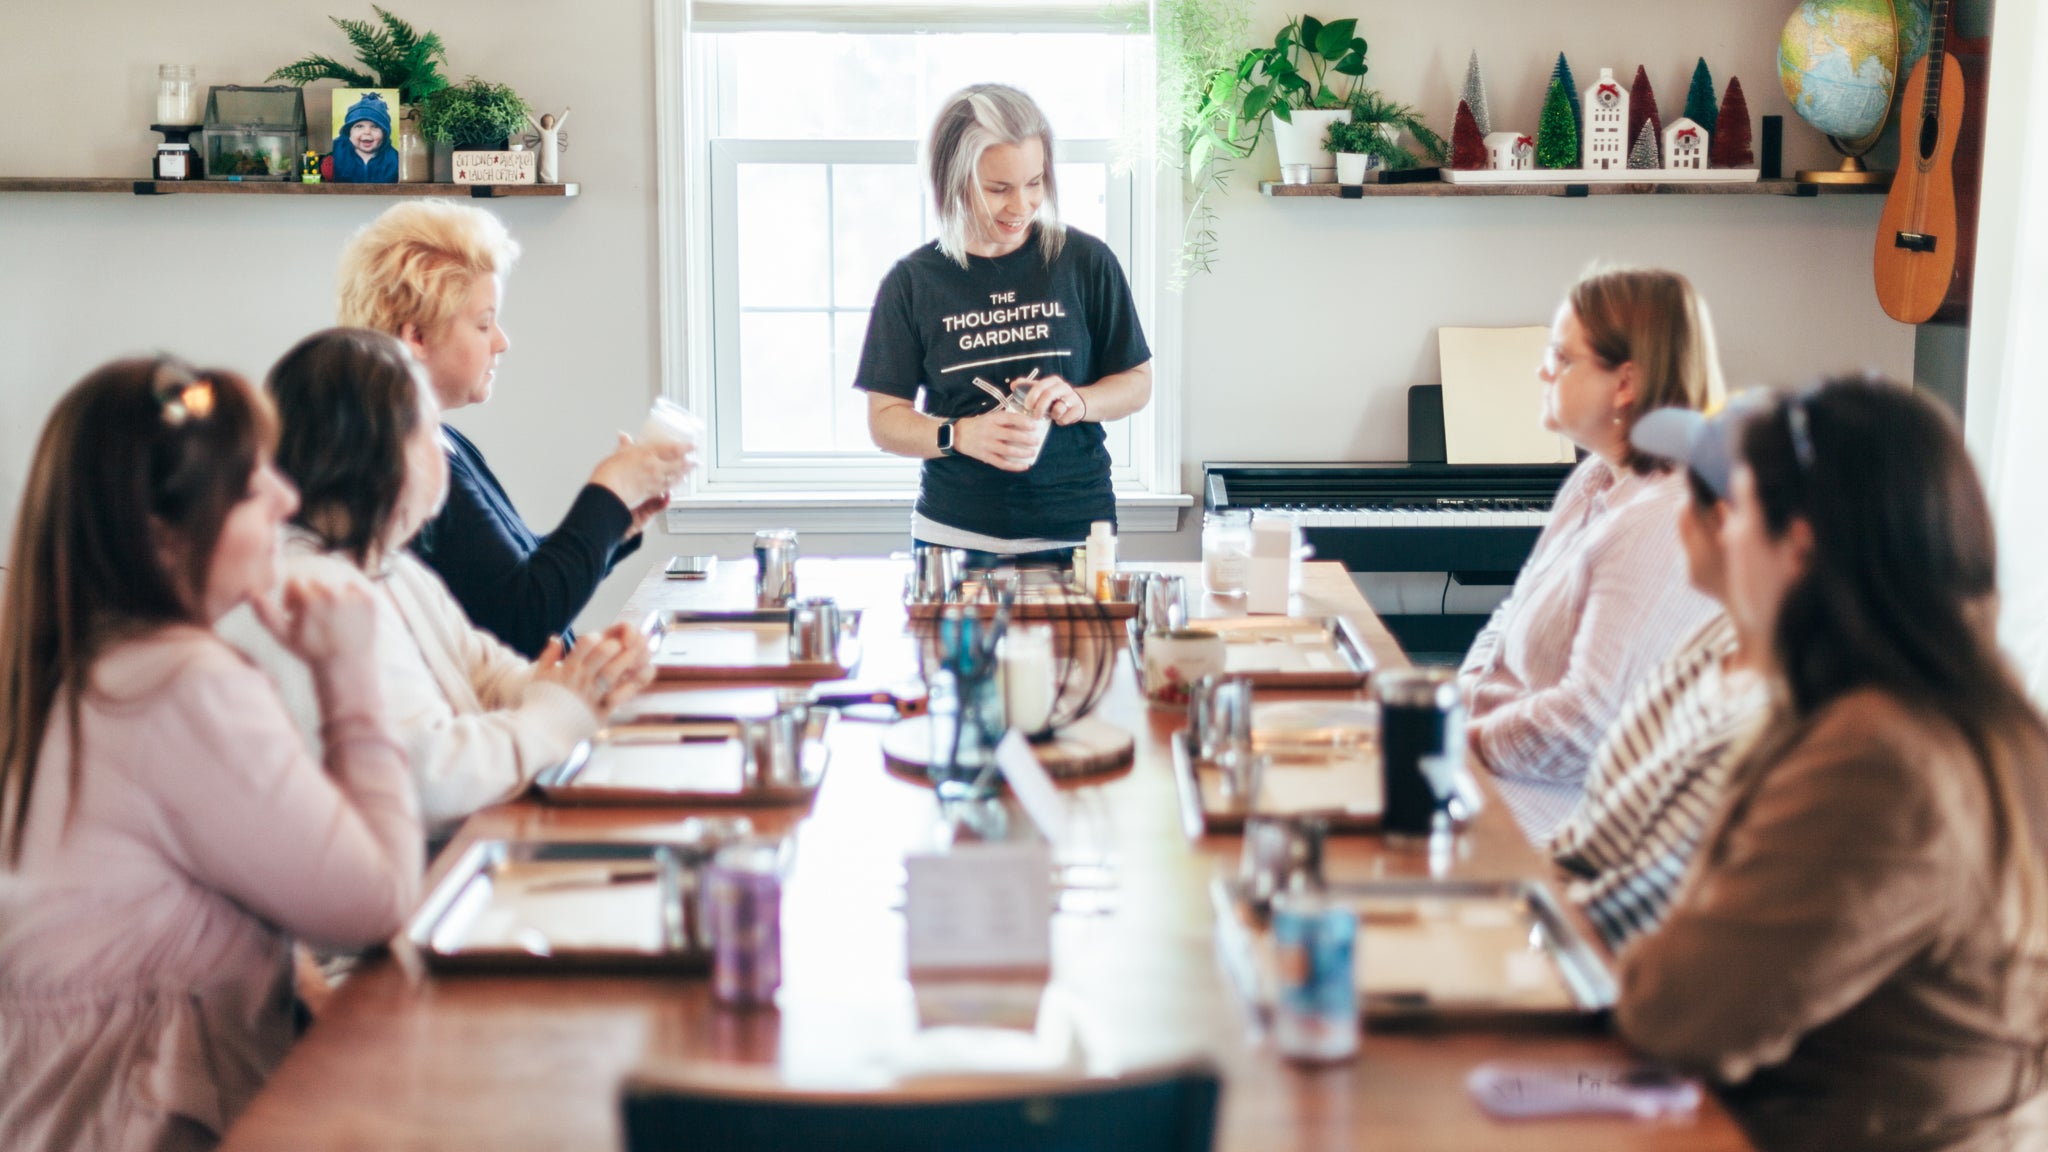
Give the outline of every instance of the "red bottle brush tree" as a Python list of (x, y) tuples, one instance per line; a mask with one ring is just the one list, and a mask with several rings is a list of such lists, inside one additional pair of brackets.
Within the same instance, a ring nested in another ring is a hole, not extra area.
[(1489, 165), (1487, 149), (1475, 116), (1467, 101), (1460, 99), (1455, 116), (1452, 143), (1451, 167), (1455, 170), (1469, 171), (1486, 169)]
[(1749, 113), (1739, 78), (1731, 78), (1723, 96), (1719, 110), (1717, 128), (1710, 140), (1709, 166), (1713, 168), (1746, 168), (1755, 166)]
[(1630, 141), (1639, 141), (1644, 123), (1653, 125), (1653, 134), (1658, 141), (1662, 140), (1663, 125), (1652, 86), (1645, 68), (1639, 65), (1631, 86), (1627, 133)]

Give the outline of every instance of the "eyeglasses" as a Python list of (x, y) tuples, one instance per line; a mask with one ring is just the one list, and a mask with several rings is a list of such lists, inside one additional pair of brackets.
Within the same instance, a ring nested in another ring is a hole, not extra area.
[(172, 364), (159, 365), (153, 392), (164, 425), (177, 429), (190, 422), (204, 419), (210, 416), (215, 406), (214, 383), (208, 379), (194, 379)]
[[(1562, 377), (1583, 361), (1566, 355), (1561, 345), (1556, 343), (1552, 343), (1545, 346), (1542, 364), (1545, 373), (1553, 377)], [(1593, 363), (1604, 369), (1611, 367), (1596, 355), (1586, 362)]]

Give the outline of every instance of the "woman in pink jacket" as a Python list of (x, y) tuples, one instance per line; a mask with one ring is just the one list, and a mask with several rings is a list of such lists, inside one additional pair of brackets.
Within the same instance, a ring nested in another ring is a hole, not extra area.
[[(281, 1059), (292, 1038), (291, 940), (359, 947), (392, 935), (416, 897), (423, 840), (404, 752), (391, 737), (376, 683), (371, 599), (358, 589), (295, 581), (276, 589), (280, 529), (298, 498), (268, 461), (274, 423), (261, 398), (240, 378), (165, 361), (129, 360), (96, 370), (61, 399), (41, 435), (22, 503), (0, 615), (0, 1131), (10, 1149), (179, 1149), (212, 1147)], [(245, 601), (313, 668), (323, 709), (322, 758), (312, 758), (268, 679), (210, 631), (215, 620)]]

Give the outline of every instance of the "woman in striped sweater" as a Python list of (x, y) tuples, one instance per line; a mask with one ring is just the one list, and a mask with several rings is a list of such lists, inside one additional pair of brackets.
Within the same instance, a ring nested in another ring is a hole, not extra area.
[[(1700, 629), (1630, 699), (1593, 758), (1580, 808), (1553, 834), (1547, 849), (1574, 879), (1567, 890), (1614, 949), (1660, 923), (1710, 821), (1731, 765), (1746, 750), (1767, 716), (1768, 694), (1754, 655), (1767, 640), (1747, 635), (1739, 623), (1723, 612)], [(1754, 405), (1735, 405), (1710, 419), (1686, 409), (1664, 409), (1645, 416), (1630, 434), (1637, 450), (1682, 464), (1691, 498), (1676, 517), (1690, 582), (1700, 593), (1726, 605), (1726, 566), (1719, 538), (1729, 492), (1731, 438)]]

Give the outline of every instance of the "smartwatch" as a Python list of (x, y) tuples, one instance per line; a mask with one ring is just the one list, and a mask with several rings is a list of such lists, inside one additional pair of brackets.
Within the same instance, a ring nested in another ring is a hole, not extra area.
[(948, 419), (937, 428), (937, 446), (941, 457), (949, 457), (957, 455), (957, 449), (955, 444), (957, 419)]

